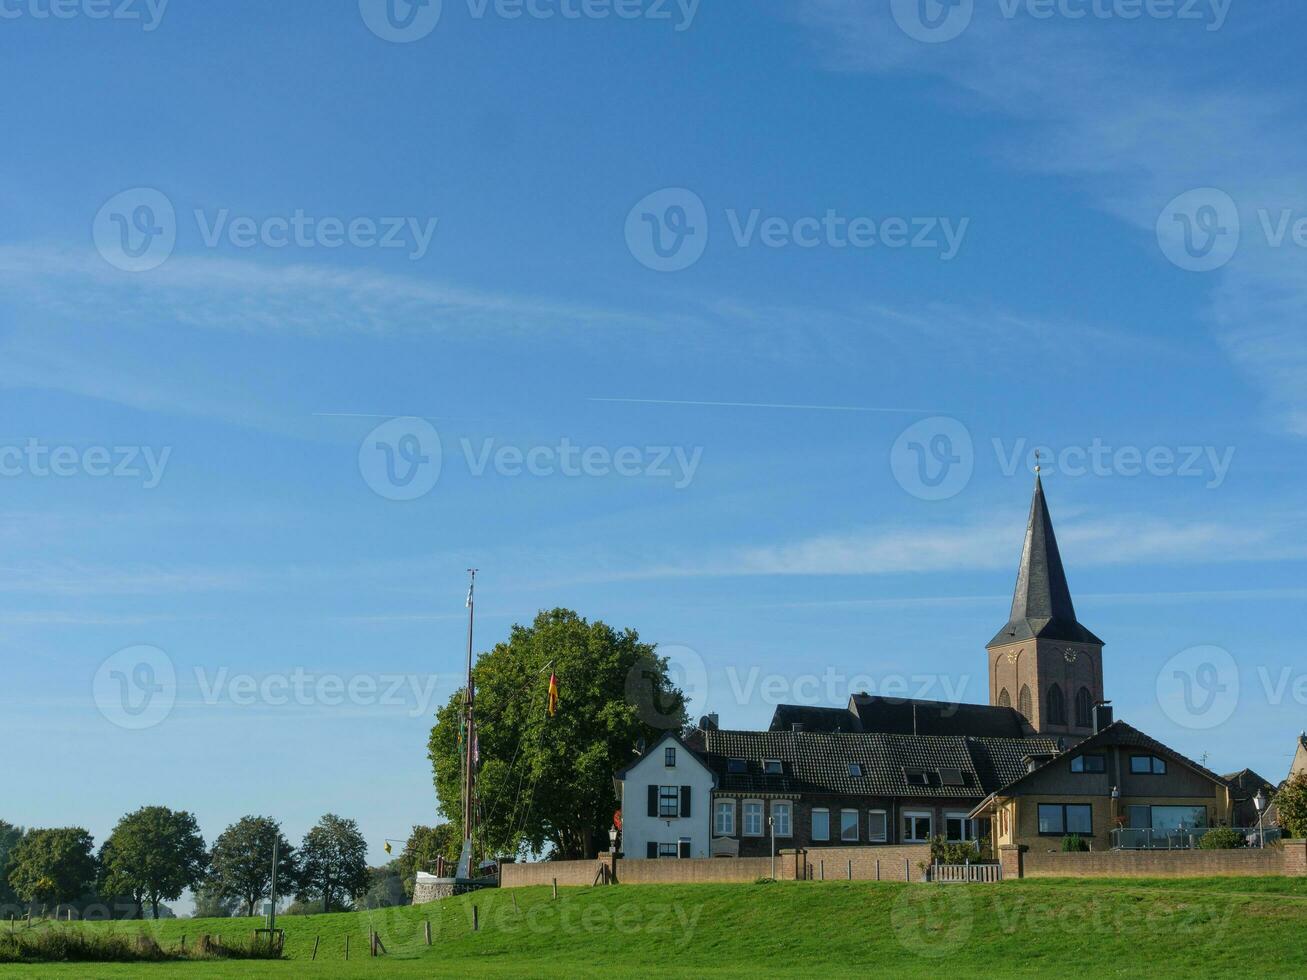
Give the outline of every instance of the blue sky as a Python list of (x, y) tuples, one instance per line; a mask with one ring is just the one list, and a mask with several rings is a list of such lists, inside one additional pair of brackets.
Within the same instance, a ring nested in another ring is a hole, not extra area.
[[(1120, 716), (1222, 772), (1251, 766), (1279, 780), (1307, 715), (1303, 622), (1307, 246), (1301, 12), (1289, 5), (963, 2), (955, 8), (835, 0), (742, 4), (608, 4), (540, 0), (531, 10), (451, 0), (387, 22), (383, 2), (128, 4), (119, 18), (84, 0), (49, 18), (46, 0), (11, 0), (0, 28), (5, 153), (0, 159), (0, 652), (0, 734), (14, 783), (0, 816), (23, 825), (84, 824), (102, 839), (120, 814), (150, 802), (194, 810), (209, 838), (247, 811), (276, 814), (296, 840), (327, 810), (358, 818), (379, 861), (382, 842), (435, 817), (425, 745), (432, 711), (459, 683), (466, 567), (480, 566), (480, 646), (553, 605), (634, 629), (673, 653), (697, 704), (736, 728), (765, 724), (777, 699), (841, 704), (853, 686), (986, 700), (983, 645), (1005, 620), (1029, 501), (1033, 448), (1044, 445), (1046, 487), (1081, 620), (1107, 641), (1106, 678)], [(166, 689), (166, 715), (126, 715), (110, 696), (123, 685)], [(1179, 670), (1202, 696), (1185, 703)], [(298, 675), (306, 696), (279, 696)]]

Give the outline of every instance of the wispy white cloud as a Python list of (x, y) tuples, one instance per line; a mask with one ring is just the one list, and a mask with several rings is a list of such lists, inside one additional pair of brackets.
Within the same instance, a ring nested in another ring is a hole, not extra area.
[[(614, 577), (659, 578), (706, 576), (870, 576), (1011, 569), (1017, 558), (1008, 521), (987, 520), (963, 525), (881, 526), (824, 534), (773, 545), (720, 550), (687, 563), (672, 562), (649, 565)], [(1307, 545), (1300, 534), (1288, 533), (1293, 522), (1264, 522), (1260, 525), (1166, 521), (1136, 515), (1105, 520), (1084, 519), (1062, 524), (1058, 532), (1063, 555), (1077, 567), (1177, 563), (1215, 563), (1307, 558)]]
[[(916, 74), (944, 82), (941, 98), (963, 102), (976, 111), (1001, 113), (1021, 123), (1021, 134), (994, 149), (1016, 169), (1064, 176), (1078, 182), (1094, 205), (1152, 238), (1158, 217), (1171, 199), (1195, 187), (1218, 187), (1238, 202), (1246, 231), (1256, 224), (1257, 209), (1303, 208), (1307, 199), (1300, 177), (1307, 162), (1307, 124), (1297, 100), (1247, 82), (1239, 27), (1228, 21), (1219, 33), (1194, 24), (1165, 24), (1143, 18), (1126, 23), (1095, 24), (1093, 19), (1002, 17), (1000, 4), (976, 3), (973, 23), (960, 37), (943, 44), (920, 44), (897, 28), (887, 3), (868, 4), (858, 0), (804, 0), (795, 17), (806, 27), (817, 58), (832, 71)], [(1307, 334), (1302, 313), (1307, 310), (1307, 256), (1299, 249), (1270, 249), (1259, 235), (1245, 233), (1240, 251), (1225, 270), (1194, 285), (1216, 287), (1210, 313), (1217, 338), (1241, 372), (1264, 391), (1273, 421), (1289, 432), (1307, 436)], [(1240, 8), (1240, 27), (1283, 31), (1284, 10)]]

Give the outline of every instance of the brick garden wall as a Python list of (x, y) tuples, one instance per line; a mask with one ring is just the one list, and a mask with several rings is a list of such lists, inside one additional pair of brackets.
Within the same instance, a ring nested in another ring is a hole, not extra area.
[(1307, 875), (1307, 841), (1286, 841), (1282, 847), (1212, 851), (1195, 850), (1177, 851), (1110, 851), (1083, 853), (1046, 852), (1032, 849), (1021, 855), (1024, 877), (1190, 877)]
[[(663, 859), (651, 860), (619, 860), (617, 866), (617, 880), (619, 884), (660, 884), (714, 882), (751, 882), (771, 874), (771, 858), (708, 858), (680, 860)], [(776, 877), (780, 879), (793, 879), (794, 857), (778, 853), (776, 860)]]
[[(889, 846), (813, 848), (805, 850), (778, 850), (775, 866), (775, 877), (782, 880), (818, 880), (824, 872), (826, 880), (847, 879), (851, 867), (853, 880), (917, 881), (921, 879), (920, 863), (929, 860), (929, 845)], [(628, 884), (666, 884), (712, 882), (749, 882), (772, 875), (771, 857), (629, 860), (620, 858), (616, 864), (616, 881)], [(507, 864), (501, 866), (501, 887), (549, 886), (556, 877), (559, 886), (588, 886), (594, 884), (599, 869), (607, 864), (607, 854), (594, 860)]]
[(930, 861), (930, 845), (899, 845), (893, 846), (843, 847), (810, 848), (801, 854), (806, 863), (808, 880), (819, 880), (823, 873), (826, 880), (847, 879), (851, 868), (853, 880), (919, 881), (923, 877), (919, 864)]
[(555, 878), (560, 886), (588, 886), (593, 883), (600, 864), (599, 860), (575, 860), (532, 863), (504, 863), (500, 869), (500, 887), (520, 887), (550, 885)]

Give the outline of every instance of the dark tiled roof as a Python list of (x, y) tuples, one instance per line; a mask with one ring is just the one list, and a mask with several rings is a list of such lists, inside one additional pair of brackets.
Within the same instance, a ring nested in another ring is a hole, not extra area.
[[(1103, 746), (1115, 745), (1142, 749), (1178, 762), (1221, 785), (1227, 785), (1226, 779), (1122, 721), (1116, 721), (1098, 733), (1080, 742), (1065, 754), (1069, 757)], [(1000, 789), (999, 793), (1006, 793), (1029, 776), (1060, 760), (1051, 760), (1033, 771), (1022, 774)]]
[[(776, 731), (705, 731), (705, 761), (718, 777), (718, 788), (728, 792), (757, 793), (829, 794), (851, 796), (976, 799), (997, 788), (1023, 756), (1035, 752), (1056, 752), (1056, 742), (1048, 739), (970, 739), (960, 736), (932, 736), (874, 733), (832, 733)], [(909, 784), (904, 770), (926, 770), (928, 785)], [(781, 760), (783, 773), (770, 776), (763, 771), (764, 760)], [(946, 785), (939, 771), (957, 769), (962, 785)], [(745, 773), (729, 773), (728, 759), (745, 759)], [(849, 775), (849, 763), (860, 764), (862, 776)]]
[(872, 732), (925, 735), (959, 735), (981, 737), (1022, 738), (1024, 730), (1022, 717), (1015, 709), (1008, 707), (893, 698), (858, 694), (850, 698), (850, 711), (856, 711), (863, 731)]
[(1101, 640), (1078, 622), (1074, 608), (1040, 479), (1037, 474), (1034, 492), (1009, 621), (990, 642), (991, 647), (1016, 641), (1040, 638), (1101, 644)]
[(1222, 779), (1230, 785), (1236, 799), (1250, 799), (1255, 796), (1258, 789), (1262, 789), (1269, 795), (1274, 795), (1277, 789), (1276, 785), (1270, 782), (1253, 770), (1246, 768), (1238, 772), (1222, 776)]
[(858, 716), (844, 708), (819, 707), (783, 704), (776, 707), (770, 726), (770, 731), (791, 731), (793, 724), (802, 724), (804, 731), (821, 732), (854, 732), (862, 730)]

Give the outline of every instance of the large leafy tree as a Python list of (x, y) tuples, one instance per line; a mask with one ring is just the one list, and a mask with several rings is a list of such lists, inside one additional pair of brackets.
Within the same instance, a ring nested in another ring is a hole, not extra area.
[(372, 883), (366, 859), (367, 844), (355, 821), (328, 813), (306, 834), (301, 846), (300, 901), (321, 900), (323, 912), (349, 907), (354, 899), (367, 891)]
[(196, 889), (194, 895), (195, 907), (193, 917), (197, 919), (204, 918), (225, 918), (233, 916), (241, 900), (222, 896), (217, 893), (210, 884), (203, 884)]
[(1307, 773), (1299, 773), (1285, 783), (1274, 797), (1274, 802), (1279, 823), (1289, 836), (1296, 839), (1307, 838)]
[(148, 903), (154, 919), (159, 918), (161, 902), (178, 900), (185, 889), (199, 884), (203, 879), (208, 861), (205, 844), (194, 816), (187, 811), (175, 811), (163, 806), (147, 806), (124, 816), (118, 823), (100, 851), (101, 891), (106, 894), (130, 895), (141, 910)]
[(274, 848), (276, 844), (278, 868), (278, 890), (280, 894), (291, 894), (298, 886), (298, 868), (295, 850), (284, 837), (277, 821), (269, 817), (247, 815), (225, 829), (215, 841), (211, 852), (208, 885), (219, 899), (241, 902), (247, 916), (254, 916), (257, 901), (270, 894)]
[[(4, 906), (11, 905), (17, 902), (18, 898), (7, 881), (13, 852), (23, 837), (23, 831), (19, 828), (0, 819), (0, 910)], [(4, 914), (0, 918), (8, 918)]]
[[(618, 803), (612, 774), (630, 761), (636, 747), (686, 723), (685, 697), (668, 676), (668, 663), (632, 629), (618, 631), (600, 621), (589, 622), (571, 610), (541, 611), (531, 626), (514, 625), (509, 638), (478, 658), (474, 668), (480, 761), (478, 784), (480, 832), (486, 851), (510, 854), (549, 847), (558, 858), (592, 857), (607, 841), (607, 831)], [(461, 786), (463, 692), (458, 692), (440, 710), (428, 744), (441, 809), (462, 839)], [(561, 701), (553, 718), (547, 713), (549, 673), (558, 676)]]
[(411, 898), (413, 893), (416, 873), (420, 871), (434, 873), (437, 857), (443, 856), (450, 860), (456, 857), (460, 848), (461, 839), (451, 824), (441, 824), (435, 827), (415, 825), (401, 853), (394, 862), (395, 869), (401, 879), (405, 895)]
[(39, 904), (45, 908), (74, 901), (88, 892), (96, 881), (97, 863), (93, 852), (94, 842), (89, 832), (82, 828), (35, 829), (27, 833), (15, 847), (11, 855), (8, 881), (18, 898), (30, 905)]

